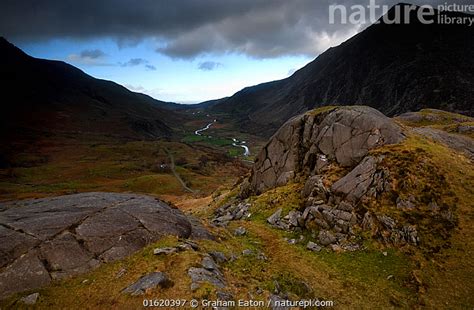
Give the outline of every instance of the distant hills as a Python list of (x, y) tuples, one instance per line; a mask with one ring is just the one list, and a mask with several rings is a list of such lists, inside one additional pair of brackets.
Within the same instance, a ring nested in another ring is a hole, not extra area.
[[(223, 117), (237, 126), (238, 130), (266, 137), (271, 135), (286, 121), (293, 116), (314, 108), (327, 105), (366, 105), (376, 108), (388, 116), (392, 116), (425, 108), (434, 108), (474, 116), (474, 28), (463, 25), (420, 24), (413, 15), (410, 24), (392, 25), (381, 22), (373, 25), (340, 45), (328, 50), (288, 78), (245, 88), (232, 96), (206, 102), (193, 106), (182, 105), (156, 100), (146, 95), (133, 92), (113, 82), (97, 79), (64, 62), (38, 59), (29, 56), (3, 38), (0, 38), (1, 113), (0, 117), (2, 132), (8, 135), (24, 133), (28, 136), (43, 132), (68, 132), (101, 134), (138, 139), (154, 139), (172, 136), (188, 117), (182, 110), (200, 108)], [(471, 16), (461, 13), (439, 13), (448, 15)], [(394, 7), (387, 14), (393, 14)]]
[(78, 133), (89, 133), (139, 139), (153, 139), (167, 137), (173, 135), (173, 127), (183, 122), (183, 117), (170, 109), (180, 109), (180, 105), (159, 101), (143, 94), (132, 92), (122, 86), (110, 81), (93, 78), (77, 68), (63, 62), (39, 59), (31, 57), (10, 43), (4, 38), (0, 38), (0, 76), (2, 81), (0, 85), (1, 99), (1, 110), (0, 117), (3, 139), (7, 139), (24, 134), (28, 136), (59, 132)]
[[(229, 113), (243, 132), (244, 131), (264, 136), (272, 135), (278, 127), (291, 117), (316, 107), (327, 105), (369, 105), (390, 116), (410, 111), (417, 111), (423, 108), (435, 108), (470, 115), (474, 115), (474, 28), (466, 25), (441, 25), (437, 23), (426, 25), (414, 21), (409, 24), (393, 25), (382, 23), (372, 25), (340, 45), (328, 50), (288, 78), (243, 89), (231, 97), (211, 107), (214, 111)], [(395, 6), (386, 14), (393, 15)], [(460, 12), (459, 16), (470, 16)], [(439, 13), (451, 15), (459, 13)], [(412, 16), (411, 21), (417, 20)]]

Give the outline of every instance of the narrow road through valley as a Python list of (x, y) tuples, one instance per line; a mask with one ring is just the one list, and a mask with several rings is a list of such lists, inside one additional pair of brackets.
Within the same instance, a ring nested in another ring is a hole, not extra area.
[(192, 193), (196, 193), (190, 188), (189, 188), (177, 172), (175, 168), (175, 163), (173, 154), (167, 149), (165, 149), (166, 152), (170, 160), (170, 167), (173, 174), (180, 183), (185, 190)]

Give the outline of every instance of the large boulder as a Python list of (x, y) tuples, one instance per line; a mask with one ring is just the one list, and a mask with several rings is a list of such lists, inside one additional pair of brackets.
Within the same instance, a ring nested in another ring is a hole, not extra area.
[(94, 268), (102, 263), (120, 259), (165, 236), (172, 235), (184, 238), (210, 237), (194, 218), (191, 222), (182, 212), (153, 197), (130, 194), (104, 193), (85, 193), (57, 197), (0, 203), (0, 299), (11, 294), (44, 286), (54, 280), (85, 272)]
[(404, 138), (401, 127), (392, 120), (373, 108), (362, 106), (353, 106), (349, 107), (337, 107), (311, 111), (290, 120), (280, 128), (258, 155), (254, 164), (251, 175), (242, 192), (248, 194), (254, 193), (259, 194), (271, 188), (285, 184), (294, 177), (300, 174), (314, 175), (319, 173), (328, 163), (333, 162), (343, 167), (352, 167), (356, 165), (367, 155), (370, 150), (383, 145), (398, 143)]

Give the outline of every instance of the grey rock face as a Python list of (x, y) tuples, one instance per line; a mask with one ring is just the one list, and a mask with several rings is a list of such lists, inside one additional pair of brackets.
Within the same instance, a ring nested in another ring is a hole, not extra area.
[(37, 245), (42, 241), (37, 238), (19, 231), (2, 226), (0, 226), (0, 269), (30, 249)]
[(103, 262), (107, 262), (123, 258), (166, 235), (173, 235), (184, 238), (193, 237), (193, 228), (198, 226), (191, 223), (183, 213), (152, 197), (140, 195), (108, 193), (85, 193), (79, 194), (31, 200), (0, 203), (0, 299), (13, 293), (36, 288), (46, 285), (54, 280), (89, 271)]
[(188, 270), (188, 274), (191, 278), (192, 282), (191, 288), (193, 289), (197, 289), (198, 288), (200, 283), (206, 282), (211, 284), (219, 288), (225, 288), (226, 286), (224, 279), (218, 274), (208, 270), (204, 268), (197, 268), (193, 267)]
[(133, 296), (143, 295), (148, 289), (152, 289), (158, 287), (166, 288), (172, 286), (173, 284), (165, 273), (161, 272), (154, 272), (144, 276), (128, 287), (121, 291), (126, 294), (129, 294)]
[(202, 268), (193, 267), (188, 270), (188, 274), (191, 278), (192, 281), (191, 288), (193, 291), (199, 288), (203, 282), (209, 283), (219, 288), (226, 288), (226, 283), (222, 273), (219, 268), (219, 267), (212, 257), (212, 256), (204, 256), (201, 262)]
[(288, 310), (292, 308), (290, 307), (283, 306), (280, 304), (284, 304), (284, 302), (288, 299), (285, 299), (277, 295), (273, 294), (269, 297), (270, 304), (270, 308), (273, 310)]
[(319, 234), (318, 237), (319, 242), (323, 245), (326, 246), (334, 243), (338, 240), (336, 238), (331, 232), (322, 230)]
[[(332, 185), (331, 190), (334, 193), (344, 197), (348, 202), (355, 203), (359, 201), (366, 194), (376, 195), (377, 191), (382, 192), (385, 187), (385, 171), (377, 171), (377, 166), (379, 159), (372, 156), (367, 156), (362, 161), (359, 165), (358, 165), (350, 172)], [(370, 190), (375, 191), (369, 193)]]
[(302, 216), (301, 212), (292, 210), (289, 213), (285, 218), (288, 222), (290, 227), (298, 227), (300, 222), (300, 219)]
[(156, 255), (168, 255), (174, 253), (175, 253), (179, 250), (177, 248), (173, 247), (166, 247), (164, 248), (158, 248), (154, 249), (153, 254)]
[(302, 196), (305, 197), (312, 197), (314, 202), (319, 201), (321, 201), (321, 203), (325, 203), (327, 201), (329, 194), (330, 194), (328, 189), (324, 186), (322, 176), (318, 175), (314, 175), (309, 177), (306, 182), (304, 188), (302, 192)]
[(214, 252), (209, 252), (209, 254), (214, 260), (215, 261), (220, 264), (226, 262), (228, 260), (225, 254), (221, 252), (213, 251)]
[(221, 274), (221, 273), (218, 266), (212, 257), (206, 256), (202, 259), (201, 265), (206, 269), (210, 271), (215, 272), (219, 274)]
[(322, 247), (313, 242), (309, 241), (306, 247), (307, 249), (314, 252), (318, 252), (322, 250)]
[(47, 285), (51, 282), (51, 277), (42, 261), (38, 257), (38, 252), (33, 250), (17, 259), (5, 267), (0, 274), (0, 299), (14, 293), (34, 289)]
[(191, 229), (191, 234), (189, 238), (192, 239), (196, 240), (205, 239), (214, 240), (215, 238), (203, 225), (201, 221), (198, 218), (191, 215), (187, 215), (187, 217), (191, 225), (192, 231)]
[(236, 236), (242, 236), (246, 234), (247, 232), (245, 228), (243, 227), (237, 227), (239, 228), (235, 229), (234, 234)]
[(293, 118), (280, 128), (267, 144), (257, 157), (246, 189), (242, 189), (242, 193), (261, 193), (269, 189), (286, 183), (296, 175), (302, 173), (310, 175), (319, 173), (331, 161), (345, 167), (350, 167), (358, 164), (367, 154), (370, 150), (382, 145), (400, 142), (404, 136), (400, 127), (392, 120), (373, 108), (361, 106), (340, 107), (315, 115), (310, 112)]
[(215, 226), (226, 226), (231, 221), (236, 220), (240, 220), (246, 217), (248, 217), (249, 213), (249, 209), (251, 205), (248, 203), (243, 202), (236, 204), (231, 204), (225, 205), (219, 208), (215, 212), (215, 217), (212, 222)]
[(280, 220), (281, 216), (283, 210), (281, 208), (279, 209), (267, 219), (267, 222), (272, 225), (277, 225)]
[[(304, 202), (298, 210), (293, 210), (283, 216), (281, 208), (268, 218), (267, 222), (275, 228), (297, 232), (308, 229), (316, 238), (319, 245), (329, 247), (336, 251), (354, 251), (360, 248), (356, 236), (359, 230), (369, 231), (373, 237), (386, 243), (398, 245), (407, 244), (416, 245), (420, 243), (416, 225), (406, 225), (402, 222), (398, 223), (382, 211), (366, 210), (384, 194), (395, 194), (396, 183), (390, 174), (391, 168), (385, 160), (385, 155), (372, 154), (368, 151), (384, 145), (402, 142), (405, 136), (400, 125), (371, 108), (355, 106), (330, 108), (322, 112), (314, 111), (295, 117), (286, 123), (271, 139), (257, 157), (250, 176), (241, 186), (241, 198), (254, 194), (259, 194), (274, 187), (282, 185), (294, 178), (297, 183), (305, 182), (301, 194)], [(411, 131), (428, 137), (463, 152), (471, 159), (474, 150), (472, 138), (451, 134), (431, 128), (416, 128)], [(404, 212), (419, 208), (420, 202), (409, 196), (402, 195), (393, 206)], [(436, 212), (440, 208), (433, 201), (429, 207)], [(446, 219), (452, 219), (452, 213), (445, 212)], [(339, 173), (343, 175), (333, 180)], [(289, 243), (297, 243), (293, 238)]]
[(26, 305), (32, 305), (36, 304), (37, 301), (40, 295), (39, 293), (34, 293), (27, 296), (21, 298), (20, 301), (21, 302)]

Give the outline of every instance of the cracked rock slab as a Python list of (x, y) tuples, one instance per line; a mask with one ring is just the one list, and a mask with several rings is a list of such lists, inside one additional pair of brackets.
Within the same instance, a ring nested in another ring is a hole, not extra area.
[(378, 162), (377, 158), (371, 156), (367, 156), (361, 163), (350, 172), (332, 185), (331, 190), (332, 192), (344, 195), (348, 201), (352, 202), (356, 202), (364, 195), (368, 192), (370, 186), (373, 185), (374, 177), (377, 167)]
[[(180, 211), (152, 197), (141, 195), (97, 192), (0, 203), (0, 298), (5, 298), (11, 294), (41, 287), (55, 280), (86, 272), (104, 263), (124, 258), (164, 236), (171, 235), (183, 238), (204, 238), (211, 235), (195, 220), (191, 221)], [(193, 234), (193, 228), (199, 230)]]
[(36, 251), (32, 251), (22, 256), (16, 260), (10, 265), (3, 269), (0, 275), (0, 297), (4, 297), (17, 292), (33, 289), (49, 284), (51, 282), (51, 278), (43, 263), (39, 259)]

